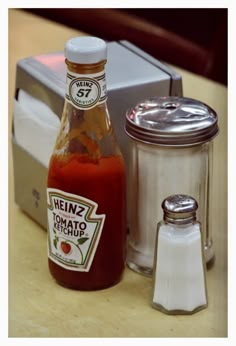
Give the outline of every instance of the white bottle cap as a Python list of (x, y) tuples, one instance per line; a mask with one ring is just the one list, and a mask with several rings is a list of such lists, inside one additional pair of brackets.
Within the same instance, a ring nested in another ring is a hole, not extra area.
[(92, 64), (107, 59), (107, 45), (105, 41), (99, 38), (90, 36), (82, 36), (80, 37), (76, 37), (71, 39), (66, 42), (65, 47), (65, 57), (71, 62), (82, 64)]

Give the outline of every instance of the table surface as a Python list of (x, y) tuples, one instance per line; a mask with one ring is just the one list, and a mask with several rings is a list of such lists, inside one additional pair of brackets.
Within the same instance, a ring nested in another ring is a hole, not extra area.
[[(152, 280), (136, 273), (126, 268), (123, 280), (114, 287), (104, 290), (92, 292), (83, 292), (70, 290), (59, 286), (54, 281), (48, 271), (46, 246), (47, 238), (46, 232), (37, 224), (23, 213), (14, 201), (14, 188), (11, 143), (9, 142), (9, 250), (9, 337), (223, 337), (227, 336), (227, 88), (221, 85), (180, 69), (175, 68), (183, 77), (184, 96), (201, 100), (216, 110), (219, 116), (220, 135), (215, 139), (214, 150), (215, 160), (213, 180), (214, 190), (213, 202), (214, 206), (213, 235), (216, 260), (214, 265), (207, 273), (207, 281), (209, 300), (208, 308), (190, 316), (168, 316), (152, 308), (149, 299), (151, 290)], [(81, 33), (77, 31), (32, 15), (21, 10), (9, 9), (9, 126), (12, 119), (12, 104), (17, 60), (25, 57), (62, 49), (66, 40)], [(9, 132), (9, 141), (12, 137)]]

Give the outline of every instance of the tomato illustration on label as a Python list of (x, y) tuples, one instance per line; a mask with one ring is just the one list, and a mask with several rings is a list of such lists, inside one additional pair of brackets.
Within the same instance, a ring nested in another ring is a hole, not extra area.
[(68, 242), (62, 241), (60, 246), (61, 246), (62, 251), (66, 254), (69, 254), (71, 251), (71, 246)]

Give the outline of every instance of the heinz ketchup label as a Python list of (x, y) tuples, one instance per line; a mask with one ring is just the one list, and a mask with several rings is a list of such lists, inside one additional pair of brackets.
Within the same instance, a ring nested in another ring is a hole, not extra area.
[(48, 215), (48, 230), (49, 234), (48, 239), (48, 255), (50, 259), (60, 266), (66, 269), (75, 271), (88, 272), (91, 266), (99, 241), (102, 231), (105, 219), (105, 214), (97, 215), (96, 212), (98, 206), (95, 202), (83, 197), (65, 192), (58, 189), (48, 188), (47, 191)]

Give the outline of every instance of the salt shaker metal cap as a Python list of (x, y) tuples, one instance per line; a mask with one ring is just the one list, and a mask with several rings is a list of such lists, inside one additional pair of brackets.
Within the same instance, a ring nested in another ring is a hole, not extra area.
[(182, 194), (175, 194), (164, 199), (162, 206), (164, 213), (163, 221), (158, 223), (154, 261), (152, 306), (157, 309), (168, 314), (191, 314), (207, 307), (207, 297), (205, 263), (203, 256), (203, 246), (200, 223), (196, 221), (196, 211), (198, 207), (198, 203), (193, 197)]
[(196, 212), (198, 208), (198, 204), (196, 200), (192, 197), (186, 195), (180, 194), (176, 195), (173, 195), (166, 198), (162, 203), (162, 207), (164, 214), (163, 219), (168, 222), (170, 223), (179, 224), (186, 224), (190, 222), (192, 222), (196, 220)]

